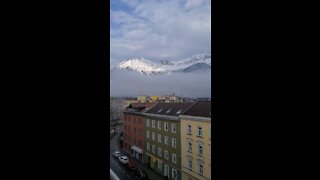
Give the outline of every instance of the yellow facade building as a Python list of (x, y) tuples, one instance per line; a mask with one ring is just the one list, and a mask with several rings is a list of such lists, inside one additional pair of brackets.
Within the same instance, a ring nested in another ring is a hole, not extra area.
[(158, 101), (160, 98), (160, 96), (150, 96), (150, 100), (153, 101)]
[(182, 180), (211, 180), (211, 102), (197, 102), (188, 110), (180, 116), (181, 124), (181, 158), (182, 162), (181, 164), (182, 176)]

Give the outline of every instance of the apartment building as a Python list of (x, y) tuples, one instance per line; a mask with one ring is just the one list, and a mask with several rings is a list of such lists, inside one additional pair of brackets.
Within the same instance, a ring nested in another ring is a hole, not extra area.
[(142, 102), (143, 103), (148, 102), (148, 99), (149, 97), (145, 95), (140, 95), (142, 96), (137, 96), (137, 98), (138, 102)]
[(160, 97), (161, 96), (157, 96), (153, 95), (155, 96), (150, 96), (149, 99), (150, 102), (154, 102), (159, 101)]
[(144, 128), (144, 117), (142, 113), (156, 103), (133, 103), (127, 107), (124, 111), (123, 132), (123, 150), (141, 162), (144, 162), (143, 154), (144, 144), (144, 133), (145, 135)]
[(192, 103), (158, 103), (144, 113), (145, 119), (145, 125), (144, 156), (145, 161), (146, 165), (150, 167), (163, 176), (167, 178), (173, 180), (181, 180), (181, 145), (180, 141), (181, 137), (179, 115), (184, 112), (191, 107)]
[(192, 107), (179, 116), (181, 123), (181, 141), (182, 177), (183, 180), (211, 180), (211, 102), (196, 102)]

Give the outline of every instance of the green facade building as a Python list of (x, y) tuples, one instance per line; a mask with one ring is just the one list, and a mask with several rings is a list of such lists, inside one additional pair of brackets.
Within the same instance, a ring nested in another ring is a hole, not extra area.
[(144, 158), (147, 165), (163, 176), (168, 178), (172, 180), (181, 180), (181, 143), (180, 122), (179, 115), (191, 107), (193, 103), (158, 103), (150, 109), (144, 113), (145, 117), (145, 124)]

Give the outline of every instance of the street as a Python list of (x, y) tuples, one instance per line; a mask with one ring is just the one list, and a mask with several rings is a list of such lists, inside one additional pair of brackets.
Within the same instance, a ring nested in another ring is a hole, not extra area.
[(119, 151), (122, 152), (118, 146), (117, 139), (119, 136), (119, 131), (117, 131), (119, 129), (116, 129), (116, 130), (117, 134), (111, 139), (110, 140), (110, 167), (118, 177), (122, 180), (128, 179), (129, 180), (138, 180), (138, 178), (134, 176), (134, 174), (128, 170), (125, 166), (120, 163), (116, 157), (114, 157), (112, 153), (115, 151)]
[[(115, 151), (118, 151), (122, 154), (120, 155), (124, 155), (124, 154), (123, 150), (119, 148), (119, 144), (118, 144), (117, 140), (119, 137), (120, 132), (121, 134), (121, 129), (120, 127), (116, 127), (116, 135), (111, 138), (110, 141), (110, 167), (117, 175), (121, 180), (126, 180), (124, 179), (133, 180), (138, 180), (138, 178), (134, 176), (132, 172), (119, 162), (117, 158), (113, 157), (113, 154), (111, 154)], [(128, 156), (129, 159), (135, 162), (137, 167), (145, 171), (148, 175), (149, 179), (156, 180), (163, 180), (164, 178), (160, 175), (153, 171), (147, 167), (141, 164), (135, 159)]]

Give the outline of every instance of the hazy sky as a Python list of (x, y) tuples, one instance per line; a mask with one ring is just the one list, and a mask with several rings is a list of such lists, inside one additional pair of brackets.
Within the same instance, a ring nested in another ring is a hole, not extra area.
[(143, 57), (152, 60), (160, 60), (164, 59), (173, 60), (178, 60), (189, 57), (193, 55), (207, 52), (211, 53), (211, 0), (111, 0), (111, 10), (110, 15), (111, 19), (110, 46), (110, 59), (112, 65), (120, 61), (135, 57)]
[(154, 75), (150, 76), (142, 75), (136, 72), (130, 71), (112, 71), (110, 79), (110, 96), (127, 96), (150, 95), (166, 95), (174, 93), (177, 95), (182, 95), (185, 97), (211, 97), (211, 71), (194, 73), (173, 73), (169, 75)]

